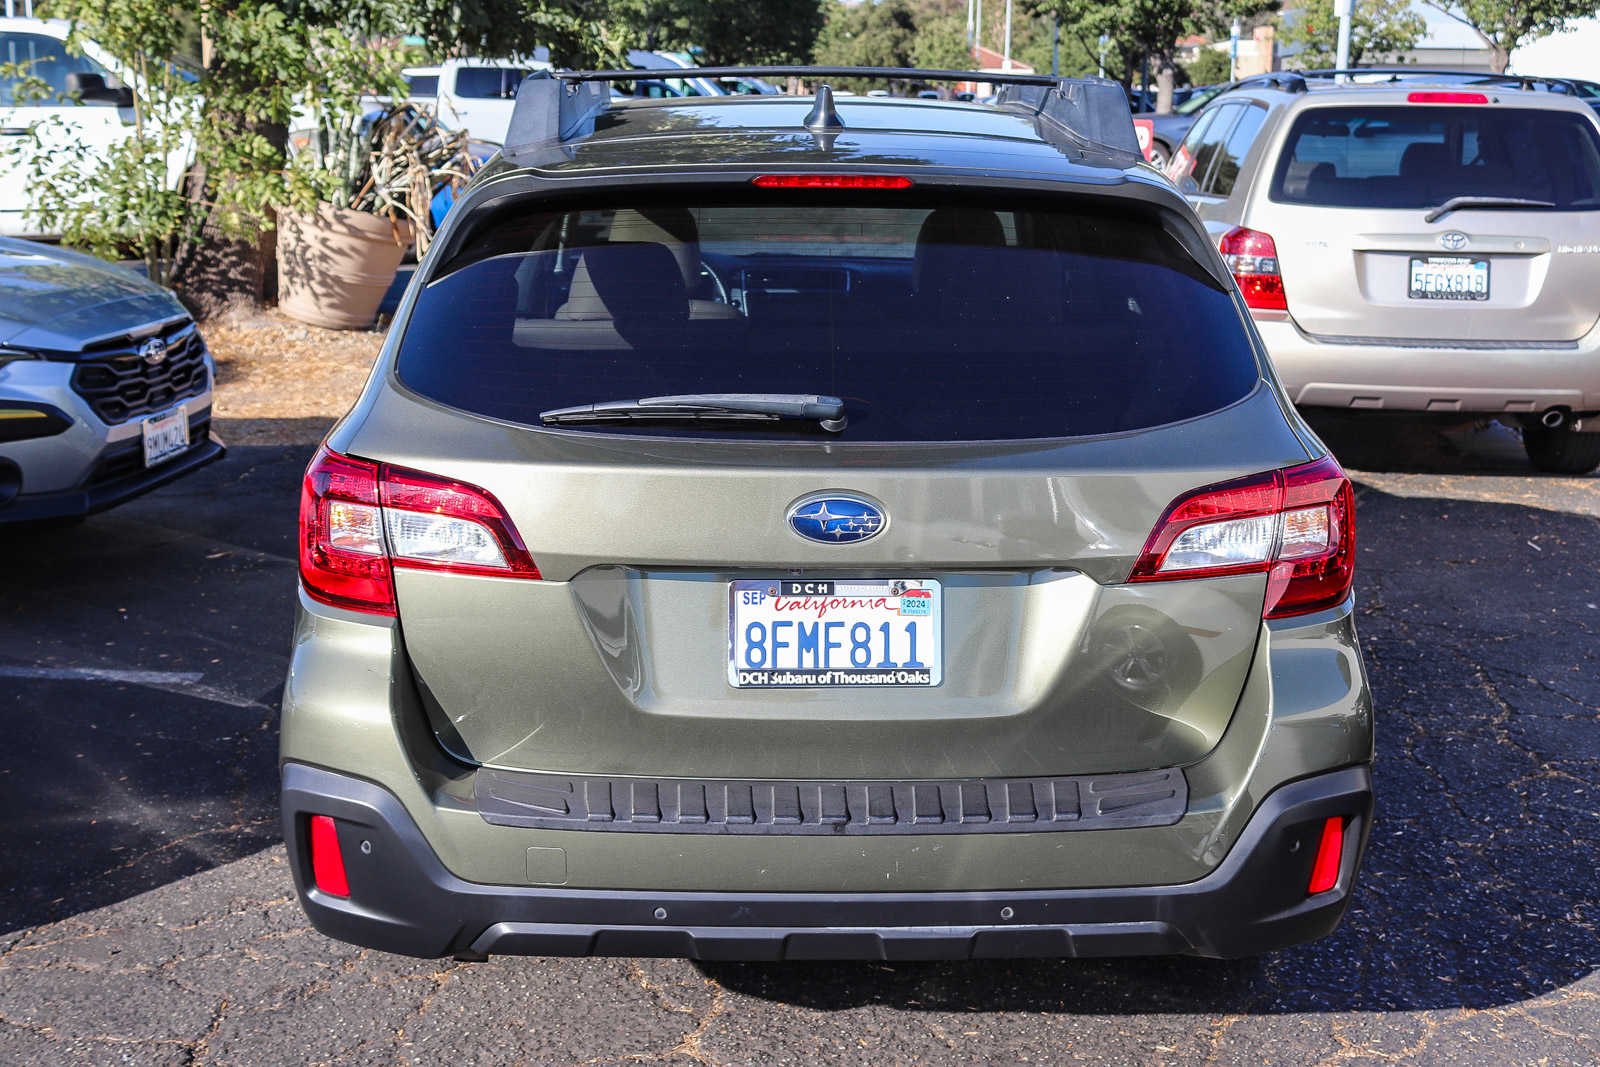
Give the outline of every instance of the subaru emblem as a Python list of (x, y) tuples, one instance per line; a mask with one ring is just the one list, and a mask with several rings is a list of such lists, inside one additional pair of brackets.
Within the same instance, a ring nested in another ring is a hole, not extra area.
[(788, 508), (787, 519), (790, 528), (800, 536), (813, 541), (830, 544), (843, 544), (859, 542), (875, 536), (886, 526), (886, 514), (880, 506), (858, 495), (829, 492), (805, 496)]
[(167, 357), (167, 346), (163, 339), (156, 337), (146, 342), (139, 348), (139, 356), (145, 364), (152, 366), (160, 365)]
[(1440, 234), (1438, 238), (1440, 244), (1444, 249), (1454, 251), (1465, 248), (1469, 241), (1467, 235), (1459, 231), (1452, 230)]

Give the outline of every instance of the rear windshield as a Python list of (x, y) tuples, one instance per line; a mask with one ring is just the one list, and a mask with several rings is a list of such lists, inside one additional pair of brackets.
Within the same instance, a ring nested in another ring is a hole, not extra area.
[[(1094, 207), (883, 206), (888, 194), (816, 200), (775, 193), (714, 203), (673, 202), (523, 211), (486, 219), (423, 291), (406, 326), (396, 362), (400, 380), (422, 395), (477, 414), (537, 425), (542, 411), (582, 404), (693, 392), (820, 394), (844, 399), (849, 426), (830, 440), (938, 441), (1070, 436), (1145, 428), (1206, 413), (1243, 397), (1259, 379), (1252, 345), (1230, 295), (1195, 263), (1156, 215), (1132, 216)], [(814, 425), (787, 423), (649, 424), (648, 432), (756, 436), (824, 434)], [(630, 432), (636, 426), (582, 423), (585, 431)]]
[(1600, 137), (1586, 116), (1563, 112), (1490, 106), (1402, 107), (1367, 106), (1312, 108), (1298, 116), (1282, 146), (1270, 198), (1280, 202), (1337, 207), (1428, 208), (1457, 196), (1503, 197), (1544, 201), (1561, 210), (1600, 209)]

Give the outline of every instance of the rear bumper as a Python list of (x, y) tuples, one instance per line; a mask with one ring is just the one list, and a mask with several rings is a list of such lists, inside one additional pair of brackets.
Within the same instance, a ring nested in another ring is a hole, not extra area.
[(1255, 324), (1292, 402), (1302, 406), (1411, 411), (1531, 414), (1559, 406), (1582, 413), (1600, 410), (1600, 329), (1574, 343), (1526, 347), (1488, 342), (1401, 342), (1376, 339), (1330, 340), (1307, 335), (1290, 320), (1256, 320)]
[[(328, 936), (365, 946), (426, 958), (459, 953), (674, 956), (701, 959), (916, 959), (1173, 954), (1231, 957), (1252, 955), (1320, 937), (1334, 930), (1347, 904), (1370, 827), (1372, 797), (1369, 767), (1360, 764), (1280, 786), (1261, 802), (1224, 860), (1208, 876), (1182, 885), (951, 893), (732, 893), (578, 889), (482, 884), (462, 880), (446, 869), (396, 796), (367, 781), (290, 761), (283, 766), (283, 819), (297, 892), (313, 925)], [(313, 885), (308, 833), (310, 815), (334, 817), (350, 889), (349, 898), (328, 895)], [(1334, 815), (1345, 819), (1341, 868), (1335, 888), (1308, 898), (1305, 891), (1323, 822)]]

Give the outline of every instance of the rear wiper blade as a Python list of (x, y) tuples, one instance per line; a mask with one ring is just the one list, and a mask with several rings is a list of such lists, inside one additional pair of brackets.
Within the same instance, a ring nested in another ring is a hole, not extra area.
[(838, 432), (845, 428), (844, 402), (840, 398), (812, 394), (753, 393), (697, 393), (611, 401), (546, 410), (540, 413), (541, 423), (552, 425), (581, 422), (643, 420), (741, 420), (774, 421), (786, 419), (815, 419), (825, 431)]
[(1425, 221), (1431, 223), (1449, 213), (1462, 208), (1523, 208), (1554, 209), (1557, 205), (1553, 202), (1540, 200), (1505, 197), (1463, 195), (1453, 197), (1431, 210), (1425, 217)]

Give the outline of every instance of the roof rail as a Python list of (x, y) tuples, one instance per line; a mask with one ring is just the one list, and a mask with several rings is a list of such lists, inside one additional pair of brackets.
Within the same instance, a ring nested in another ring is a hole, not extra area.
[(531, 72), (519, 86), (504, 146), (507, 155), (569, 140), (583, 133), (592, 132), (594, 118), (609, 105), (609, 89), (600, 81), (569, 84), (549, 70)]
[(594, 118), (609, 105), (608, 82), (658, 79), (664, 76), (706, 78), (744, 77), (821, 79), (846, 78), (932, 82), (983, 82), (1001, 86), (997, 103), (1042, 116), (1064, 130), (1079, 144), (1135, 154), (1139, 152), (1125, 93), (1119, 83), (1099, 78), (1066, 79), (1034, 74), (905, 68), (808, 66), (691, 67), (676, 71), (632, 69), (580, 71), (548, 70), (531, 73), (519, 88), (504, 147), (507, 156), (561, 143), (593, 130)]
[(1293, 72), (1304, 78), (1321, 80), (1339, 77), (1387, 75), (1390, 82), (1397, 82), (1416, 77), (1447, 77), (1465, 84), (1492, 85), (1513, 85), (1520, 89), (1530, 90), (1538, 86), (1559, 86), (1571, 93), (1577, 92), (1573, 79), (1548, 76), (1505, 74), (1455, 69), (1407, 67), (1393, 67), (1348, 68), (1338, 69), (1315, 69)]

